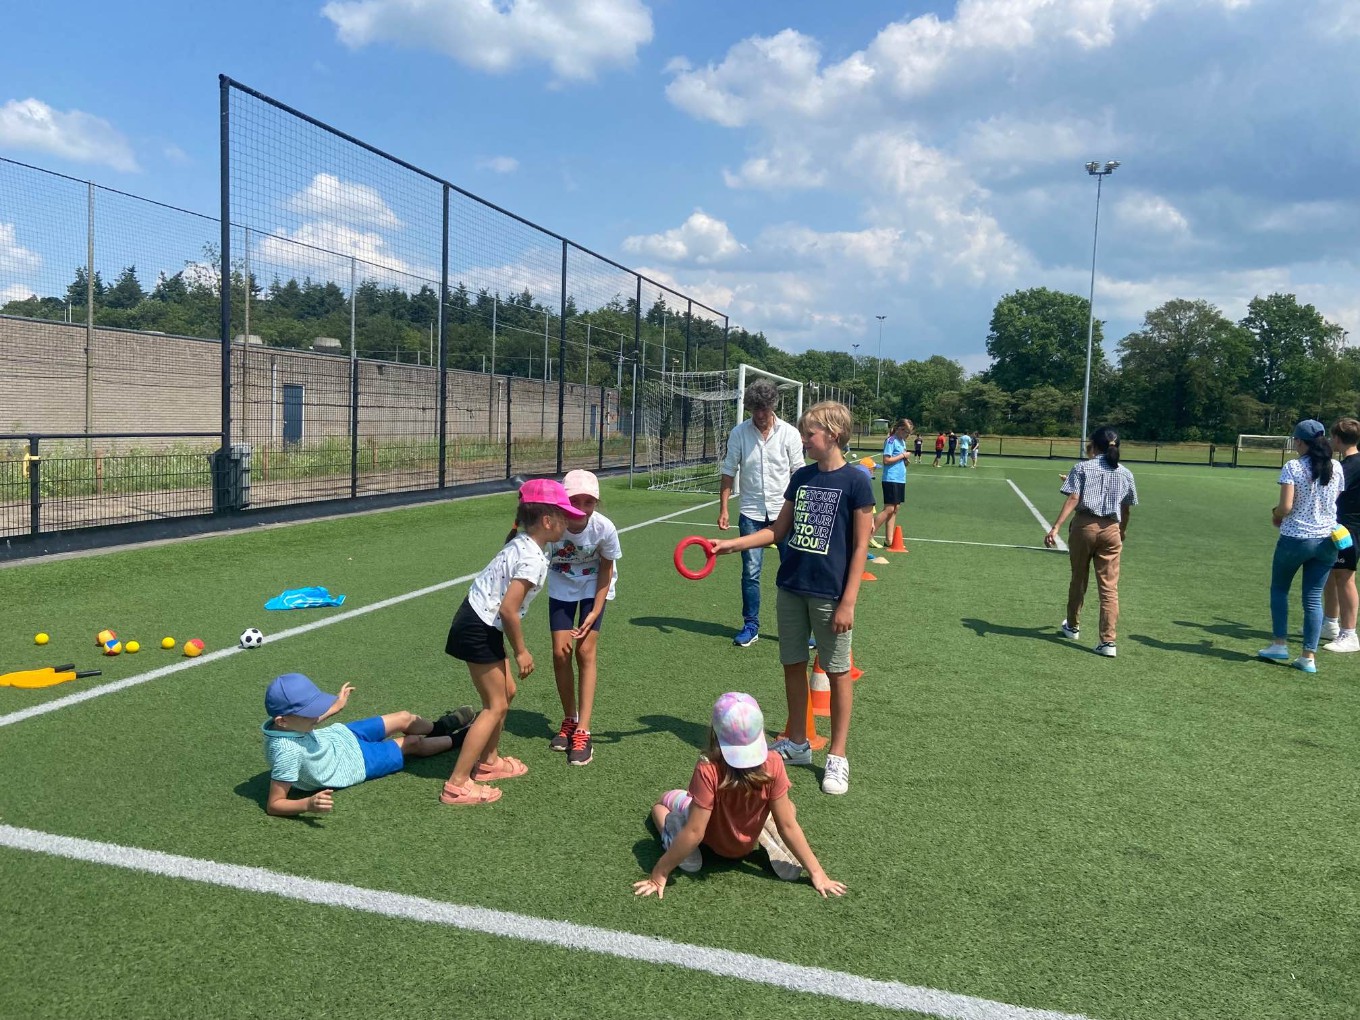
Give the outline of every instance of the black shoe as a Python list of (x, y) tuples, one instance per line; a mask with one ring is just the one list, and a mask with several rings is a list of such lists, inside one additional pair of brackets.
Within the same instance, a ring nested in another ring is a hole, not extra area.
[(434, 722), (429, 736), (436, 737), (448, 736), (453, 738), (455, 747), (460, 746), (468, 728), (478, 715), (477, 710), (469, 706), (463, 706), (445, 714)]

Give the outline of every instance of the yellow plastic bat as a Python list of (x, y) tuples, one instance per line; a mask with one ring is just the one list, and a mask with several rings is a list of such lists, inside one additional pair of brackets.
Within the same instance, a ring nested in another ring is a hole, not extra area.
[(73, 663), (59, 666), (17, 671), (0, 675), (0, 686), (8, 686), (24, 689), (35, 689), (47, 687), (77, 679), (101, 675), (102, 671), (98, 670), (77, 672)]

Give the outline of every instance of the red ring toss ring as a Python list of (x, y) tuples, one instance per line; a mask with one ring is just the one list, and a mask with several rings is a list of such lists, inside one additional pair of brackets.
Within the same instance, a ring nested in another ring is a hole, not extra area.
[[(714, 569), (716, 562), (716, 555), (709, 539), (700, 536), (690, 536), (680, 541), (675, 548), (674, 557), (674, 564), (678, 572), (688, 580), (699, 580), (707, 577)], [(684, 562), (684, 553), (690, 546), (700, 546), (706, 554), (706, 560), (704, 566), (696, 571), (687, 567)]]

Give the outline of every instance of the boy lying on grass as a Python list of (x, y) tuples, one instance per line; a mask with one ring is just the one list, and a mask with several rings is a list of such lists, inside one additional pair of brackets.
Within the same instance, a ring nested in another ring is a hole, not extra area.
[[(344, 708), (354, 687), (344, 683), (338, 696), (322, 692), (307, 676), (291, 672), (273, 679), (265, 694), (265, 706), (269, 719), (262, 725), (265, 755), (270, 767), (271, 782), (265, 810), (271, 815), (294, 816), (307, 812), (327, 813), (334, 809), (332, 791), (401, 771), (406, 758), (428, 757), (458, 747), (476, 714), (470, 707), (462, 707), (431, 722), (407, 710), (343, 724), (319, 725)], [(313, 793), (301, 798), (290, 797), (292, 787)]]

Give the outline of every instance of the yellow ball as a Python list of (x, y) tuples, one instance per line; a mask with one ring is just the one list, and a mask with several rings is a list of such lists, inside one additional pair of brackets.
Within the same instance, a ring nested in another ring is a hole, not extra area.
[(117, 633), (109, 628), (98, 632), (96, 639), (96, 646), (107, 646), (108, 643), (117, 639)]
[(140, 649), (140, 644), (135, 640), (131, 640), (126, 643), (124, 650), (129, 653), (137, 653)]
[(162, 639), (161, 646), (164, 649), (173, 649), (176, 644), (175, 638), (167, 636)]
[(188, 657), (196, 657), (202, 654), (204, 647), (204, 643), (199, 639), (190, 639), (184, 644), (183, 654)]
[(50, 639), (48, 633), (38, 633), (34, 639), (35, 644), (40, 645), (46, 645)]

